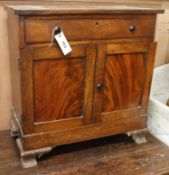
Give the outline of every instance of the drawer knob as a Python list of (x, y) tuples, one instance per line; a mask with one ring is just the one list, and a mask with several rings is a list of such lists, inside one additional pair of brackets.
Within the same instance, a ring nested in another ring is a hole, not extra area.
[(102, 83), (98, 83), (96, 87), (97, 87), (98, 91), (99, 90), (103, 89), (103, 84)]
[(130, 32), (131, 31), (132, 32), (136, 31), (136, 26), (132, 25), (129, 27)]

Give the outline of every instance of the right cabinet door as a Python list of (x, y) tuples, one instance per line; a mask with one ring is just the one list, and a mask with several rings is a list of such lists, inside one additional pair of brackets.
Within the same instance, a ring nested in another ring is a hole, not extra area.
[(113, 43), (104, 45), (98, 45), (98, 55), (96, 65), (96, 70), (94, 102), (93, 119), (93, 123), (100, 122), (105, 122), (111, 120), (115, 120), (124, 119), (124, 123), (126, 118), (136, 118), (141, 117), (146, 118), (148, 100), (151, 83), (153, 66), (154, 66), (154, 59), (156, 44), (155, 42), (124, 42), (122, 43)]

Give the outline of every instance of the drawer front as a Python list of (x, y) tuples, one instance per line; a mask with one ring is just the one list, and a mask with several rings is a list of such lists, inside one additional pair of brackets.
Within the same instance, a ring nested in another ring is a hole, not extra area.
[[(25, 42), (28, 44), (35, 43), (43, 43), (50, 42), (52, 33), (52, 30), (57, 26), (61, 28), (64, 32), (66, 36), (69, 41), (99, 39), (103, 39), (124, 38), (128, 38), (145, 37), (152, 38), (154, 35), (155, 19), (154, 17), (150, 18), (129, 18), (125, 19), (123, 18), (115, 19), (84, 19), (52, 20), (25, 20), (24, 27), (25, 35), (24, 33), (25, 38)], [(133, 31), (133, 27), (134, 25), (134, 29)]]

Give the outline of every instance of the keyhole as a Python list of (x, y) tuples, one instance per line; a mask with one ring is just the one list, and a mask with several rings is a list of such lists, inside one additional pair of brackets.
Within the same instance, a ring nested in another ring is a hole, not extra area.
[(99, 22), (97, 20), (96, 22), (96, 26), (99, 26)]

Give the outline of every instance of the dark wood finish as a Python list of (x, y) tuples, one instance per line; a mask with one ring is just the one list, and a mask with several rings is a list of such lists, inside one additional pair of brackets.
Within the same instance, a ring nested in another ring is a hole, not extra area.
[[(120, 10), (110, 5), (103, 9), (98, 6), (89, 7), (87, 3), (81, 12), (77, 9), (78, 5), (63, 9), (60, 5), (56, 10), (37, 10), (39, 9), (31, 10), (28, 6), (26, 10), (15, 9), (18, 7), (13, 7), (17, 17), (15, 17), (16, 27), (19, 31), (15, 37), (21, 41), (16, 44), (20, 56), (19, 63), (19, 76), (16, 70), (17, 63), (11, 61), (13, 69), (15, 68), (14, 75), (21, 78), (18, 83), (21, 90), (21, 96), (16, 95), (20, 102), (22, 98), (22, 116), (20, 120), (16, 119), (19, 113), (15, 103), (13, 111), (15, 123), (18, 127), (21, 146), (25, 152), (32, 152), (44, 147), (49, 147), (97, 138), (146, 128), (147, 106), (151, 82), (155, 51), (154, 34), (155, 28), (156, 14), (162, 10), (148, 9), (141, 9), (129, 8)], [(49, 48), (52, 31), (55, 26), (61, 27), (69, 41), (73, 51), (64, 57), (56, 42)], [(8, 33), (13, 34), (13, 30), (10, 28)], [(13, 10), (9, 9), (9, 14), (13, 13)], [(15, 49), (11, 49), (12, 56)], [(10, 21), (13, 17), (9, 15)], [(14, 23), (9, 21), (10, 25)], [(11, 41), (11, 45), (15, 44)]]
[(2, 140), (0, 143), (0, 174), (5, 175), (26, 175), (24, 174), (33, 175), (37, 174), (54, 175), (77, 175), (81, 174), (90, 175), (98, 174), (103, 175), (113, 174), (124, 175), (132, 175), (130, 174), (145, 175), (151, 174), (160, 175), (167, 175), (169, 172), (169, 166), (168, 168), (169, 160), (169, 150), (167, 146), (161, 143), (150, 135), (147, 135), (148, 141), (146, 144), (138, 145), (133, 142), (130, 138), (124, 135), (113, 136), (95, 140), (57, 147), (50, 152), (49, 154), (45, 155), (40, 159), (37, 167), (25, 169), (21, 168), (18, 151), (15, 141), (9, 135), (9, 131), (0, 131), (0, 139)]

